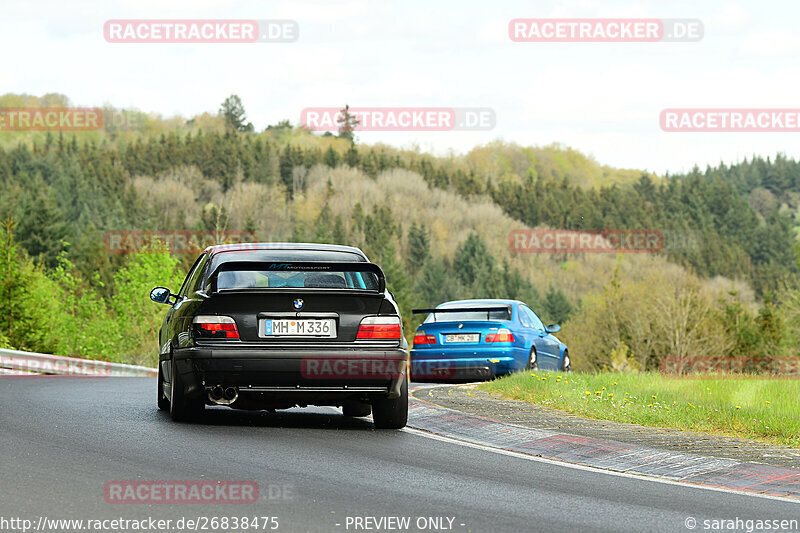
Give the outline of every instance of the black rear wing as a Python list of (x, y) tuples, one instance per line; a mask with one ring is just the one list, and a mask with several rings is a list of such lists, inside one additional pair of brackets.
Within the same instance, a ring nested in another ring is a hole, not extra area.
[[(208, 277), (212, 293), (218, 292), (217, 280), (220, 272), (241, 271), (283, 271), (316, 272), (322, 273), (329, 272), (364, 272), (374, 274), (378, 283), (378, 289), (347, 288), (343, 290), (353, 290), (383, 293), (385, 289), (385, 275), (377, 264), (366, 262), (343, 262), (307, 261), (301, 262), (239, 261), (229, 261), (221, 263)], [(287, 289), (297, 290), (297, 287)], [(330, 290), (337, 290), (335, 287)]]
[(506, 311), (510, 316), (511, 312), (510, 305), (498, 305), (494, 306), (466, 307), (442, 308), (420, 309), (412, 309), (413, 314), (434, 314), (434, 322), (436, 319), (436, 314), (441, 313), (451, 313), (474, 312), (487, 312), (487, 320), (489, 320), (489, 314), (493, 311)]

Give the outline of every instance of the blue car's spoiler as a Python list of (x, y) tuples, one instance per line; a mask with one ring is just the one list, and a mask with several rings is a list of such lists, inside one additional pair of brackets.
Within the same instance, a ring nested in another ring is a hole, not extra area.
[(434, 314), (434, 321), (435, 319), (435, 315), (439, 313), (451, 313), (474, 312), (487, 312), (487, 320), (489, 320), (489, 313), (492, 311), (503, 311), (510, 312), (510, 305), (497, 305), (495, 306), (465, 307), (444, 308), (418, 309), (412, 309), (412, 314)]

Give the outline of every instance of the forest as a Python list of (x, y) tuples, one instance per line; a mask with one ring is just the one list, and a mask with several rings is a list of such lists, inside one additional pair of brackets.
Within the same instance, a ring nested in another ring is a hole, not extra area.
[[(249, 232), (261, 241), (338, 243), (358, 246), (383, 268), (403, 314), (408, 337), (418, 323), (409, 310), (459, 298), (515, 298), (528, 302), (546, 322), (562, 324), (561, 339), (569, 345), (575, 369), (635, 371), (659, 368), (665, 359), (697, 357), (775, 359), (796, 357), (800, 339), (800, 286), (797, 235), (800, 213), (800, 163), (779, 154), (662, 176), (643, 170), (610, 168), (575, 150), (559, 145), (531, 147), (496, 141), (461, 154), (434, 155), (412, 148), (362, 144), (351, 128), (317, 134), (287, 120), (258, 131), (247, 120), (241, 101), (234, 95), (213, 112), (186, 119), (103, 106), (104, 128), (85, 132), (0, 131), (0, 270), (0, 347), (151, 365), (157, 356), (156, 335), (164, 309), (147, 300), (148, 289), (160, 284), (177, 290), (196, 255), (156, 242), (144, 249), (111, 254), (107, 237), (110, 232)], [(581, 230), (658, 230), (666, 236), (663, 251), (645, 254), (523, 254), (509, 248), (509, 233), (530, 228)], [(0, 107), (70, 105), (65, 95), (7, 95), (0, 96)]]

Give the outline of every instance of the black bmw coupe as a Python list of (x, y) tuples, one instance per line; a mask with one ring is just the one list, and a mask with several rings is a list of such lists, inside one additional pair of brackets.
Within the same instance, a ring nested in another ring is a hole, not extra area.
[(345, 416), (368, 416), (371, 412), (376, 428), (400, 428), (406, 425), (408, 408), (408, 352), (398, 308), (385, 285), (384, 273), (357, 248), (316, 244), (278, 244), (260, 243), (211, 246), (198, 257), (177, 294), (162, 286), (151, 290), (150, 299), (169, 306), (159, 334), (158, 406), (177, 421), (198, 419), (207, 405), (222, 405), (237, 409), (272, 410), (311, 405), (341, 406)]

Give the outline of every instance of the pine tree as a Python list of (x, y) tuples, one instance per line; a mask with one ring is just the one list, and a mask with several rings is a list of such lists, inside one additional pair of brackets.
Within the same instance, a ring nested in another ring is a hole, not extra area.
[(342, 219), (340, 215), (337, 214), (334, 219), (334, 225), (332, 235), (332, 243), (337, 244), (348, 245), (348, 239), (347, 232)]
[(344, 160), (345, 164), (346, 164), (352, 168), (357, 168), (359, 161), (359, 155), (354, 143), (351, 145), (345, 154)]
[(397, 304), (400, 311), (406, 333), (412, 331), (411, 320), (412, 313), (411, 312), (413, 303), (415, 299), (409, 278), (401, 264), (396, 258), (396, 251), (393, 244), (389, 243), (384, 246), (381, 252), (378, 263), (383, 271), (386, 279), (386, 287), (392, 294)]
[(394, 221), (390, 207), (374, 205), (372, 214), (365, 217), (364, 222), (364, 251), (371, 257), (381, 257), (386, 254), (386, 250), (390, 245), (394, 249), (392, 244), (394, 237), (398, 232), (398, 228)]
[(340, 116), (336, 118), (339, 125), (339, 138), (342, 138), (354, 143), (355, 139), (354, 131), (360, 123), (360, 120), (350, 112), (349, 105), (347, 105), (342, 109), (340, 111)]
[(417, 303), (420, 307), (434, 307), (439, 304), (448, 301), (456, 299), (460, 291), (457, 280), (448, 266), (443, 260), (434, 257), (427, 261), (422, 269), (416, 277), (415, 291), (419, 299)]
[(337, 167), (339, 163), (341, 158), (336, 150), (334, 150), (333, 146), (329, 146), (325, 152), (323, 158), (324, 164), (331, 168)]
[(64, 216), (50, 195), (46, 194), (46, 188), (43, 184), (34, 197), (28, 197), (24, 206), (25, 215), (19, 225), (18, 233), (21, 237), (18, 241), (35, 261), (51, 268), (56, 267), (58, 255), (64, 250), (64, 243), (67, 233), (67, 224)]
[(326, 202), (315, 221), (311, 241), (317, 243), (324, 243), (329, 244), (333, 242), (332, 231), (333, 223), (331, 209)]
[(225, 119), (227, 125), (235, 131), (246, 132), (250, 132), (254, 130), (253, 124), (246, 121), (246, 113), (242, 101), (238, 95), (233, 94), (227, 98), (221, 105), (219, 112)]
[(409, 273), (416, 274), (430, 256), (430, 241), (427, 229), (425, 228), (424, 224), (417, 225), (416, 221), (412, 221), (408, 235), (408, 254), (406, 259), (406, 263)]
[(544, 314), (548, 322), (552, 323), (561, 324), (566, 321), (573, 309), (572, 305), (562, 290), (551, 285), (545, 297), (544, 308)]
[(495, 261), (483, 239), (478, 234), (471, 232), (465, 241), (457, 248), (453, 263), (453, 268), (456, 275), (463, 285), (467, 287), (472, 286), (475, 281), (479, 279), (479, 273), (488, 274), (492, 272), (495, 267)]

